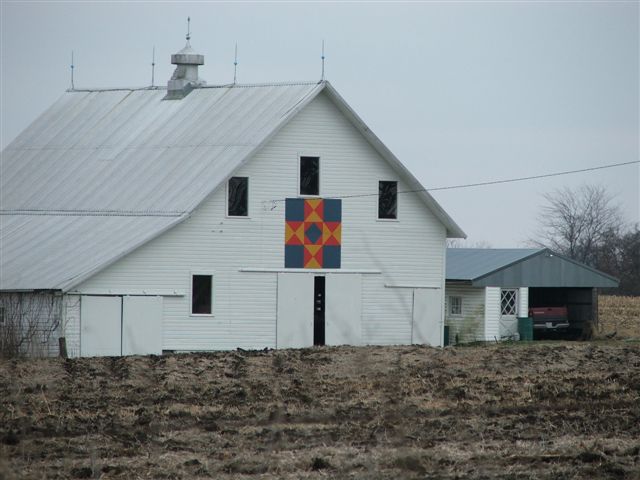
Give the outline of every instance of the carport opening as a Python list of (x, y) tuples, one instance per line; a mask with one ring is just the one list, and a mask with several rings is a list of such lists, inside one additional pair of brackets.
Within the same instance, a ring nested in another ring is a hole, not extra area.
[(557, 330), (551, 329), (534, 329), (534, 339), (575, 339), (583, 337), (589, 333), (597, 318), (597, 313), (594, 309), (593, 298), (593, 289), (589, 288), (549, 287), (529, 287), (529, 309), (545, 307), (566, 307), (569, 327)]

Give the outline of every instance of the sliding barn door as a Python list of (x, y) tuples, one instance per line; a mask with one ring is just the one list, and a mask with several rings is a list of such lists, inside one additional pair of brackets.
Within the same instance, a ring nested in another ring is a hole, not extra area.
[(121, 356), (121, 319), (122, 297), (106, 296), (81, 296), (81, 338), (80, 344), (81, 356)]
[(314, 276), (309, 274), (289, 273), (278, 273), (277, 311), (276, 340), (276, 348), (300, 348), (313, 346), (314, 336)]
[(434, 346), (441, 346), (443, 335), (442, 308), (441, 304), (442, 300), (441, 290), (434, 288), (419, 288), (413, 290), (413, 311), (412, 334), (412, 343), (417, 344), (424, 344)]
[(326, 278), (326, 294), (325, 305), (326, 311), (325, 315), (326, 321), (326, 345), (360, 345), (362, 341), (361, 328), (362, 305), (361, 296), (361, 274), (328, 274)]
[(162, 351), (162, 323), (163, 301), (161, 296), (124, 296), (123, 300), (122, 317), (122, 355), (144, 355), (153, 354), (160, 355)]

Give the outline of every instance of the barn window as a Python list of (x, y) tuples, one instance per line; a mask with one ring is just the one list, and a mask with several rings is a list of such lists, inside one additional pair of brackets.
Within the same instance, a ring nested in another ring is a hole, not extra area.
[(191, 303), (191, 313), (194, 315), (212, 315), (212, 294), (213, 292), (212, 275), (197, 274), (192, 276)]
[(449, 299), (449, 314), (452, 315), (461, 315), (462, 313), (462, 297), (458, 296), (450, 296)]
[(501, 291), (501, 315), (517, 315), (517, 294), (515, 289), (507, 289)]
[(397, 181), (379, 181), (378, 210), (378, 219), (397, 219)]
[(300, 195), (308, 195), (315, 196), (319, 195), (319, 163), (320, 159), (319, 157), (305, 156), (300, 156)]
[(4, 305), (0, 305), (0, 325), (1, 325), (5, 324), (6, 320), (6, 310)]
[(228, 182), (228, 199), (227, 204), (228, 212), (228, 216), (240, 217), (244, 217), (248, 216), (248, 177), (231, 177)]

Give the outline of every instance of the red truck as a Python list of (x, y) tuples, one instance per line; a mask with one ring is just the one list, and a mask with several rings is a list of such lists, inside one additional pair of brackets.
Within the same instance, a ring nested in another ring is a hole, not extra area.
[(529, 316), (533, 321), (533, 326), (534, 330), (538, 330), (555, 331), (569, 329), (569, 322), (567, 309), (566, 305), (561, 307), (533, 307), (529, 308)]

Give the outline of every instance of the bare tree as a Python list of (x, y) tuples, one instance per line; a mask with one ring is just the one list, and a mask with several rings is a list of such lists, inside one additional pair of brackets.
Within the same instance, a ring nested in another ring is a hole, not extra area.
[(617, 236), (624, 225), (620, 207), (614, 203), (614, 197), (609, 194), (603, 186), (585, 184), (575, 189), (563, 188), (544, 195), (547, 204), (543, 206), (539, 219), (538, 235), (530, 240), (536, 245), (549, 248), (578, 261), (591, 265), (596, 263), (598, 251), (611, 235)]
[(4, 293), (0, 293), (0, 357), (14, 357), (25, 354), (37, 356), (49, 354), (52, 346), (53, 337), (59, 329), (61, 317), (62, 296), (47, 292)]

